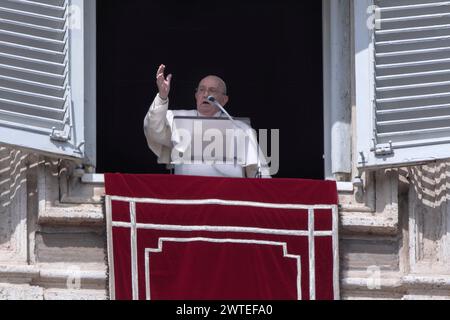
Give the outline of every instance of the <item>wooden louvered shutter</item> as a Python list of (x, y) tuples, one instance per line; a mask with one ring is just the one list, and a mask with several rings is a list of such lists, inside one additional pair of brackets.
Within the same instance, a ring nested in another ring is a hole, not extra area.
[[(400, 165), (439, 159), (450, 158), (450, 1), (426, 0), (377, 0), (355, 2), (356, 70), (358, 133), (359, 162), (362, 167)], [(371, 13), (376, 23), (373, 29), (368, 28), (369, 22)], [(370, 12), (374, 7), (376, 12)]]
[(83, 114), (84, 110), (83, 97), (73, 97), (74, 93), (83, 93), (82, 89), (73, 90), (74, 87), (82, 85), (84, 80), (77, 81), (72, 73), (77, 72), (82, 75), (80, 65), (76, 67), (72, 66), (73, 55), (79, 60), (83, 56), (82, 43), (75, 43), (74, 39), (82, 39), (82, 30), (70, 29), (70, 0), (0, 0), (0, 143), (34, 150), (40, 152), (78, 158), (83, 158), (84, 133)]

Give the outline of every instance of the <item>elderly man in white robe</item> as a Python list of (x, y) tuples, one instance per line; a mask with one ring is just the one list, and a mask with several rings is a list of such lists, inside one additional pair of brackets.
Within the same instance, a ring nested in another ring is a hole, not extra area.
[[(241, 163), (234, 163), (210, 164), (202, 163), (198, 164), (194, 163), (175, 163), (172, 155), (174, 150), (178, 150), (181, 145), (180, 138), (175, 129), (174, 122), (174, 117), (188, 117), (221, 118), (226, 116), (217, 106), (208, 101), (208, 97), (213, 97), (221, 106), (225, 106), (228, 102), (227, 89), (225, 82), (220, 78), (216, 76), (208, 76), (201, 80), (195, 94), (197, 106), (197, 110), (169, 110), (169, 95), (171, 87), (172, 75), (165, 76), (165, 66), (161, 65), (157, 72), (156, 81), (159, 92), (152, 103), (144, 121), (144, 130), (148, 145), (158, 158), (158, 163), (172, 166), (175, 170), (175, 174), (197, 176), (247, 177), (249, 178), (260, 177), (270, 178), (266, 165), (260, 165), (265, 162), (256, 140), (256, 136), (253, 132), (246, 149), (245, 160)], [(251, 129), (247, 124), (245, 129)], [(246, 132), (251, 132), (251, 130), (246, 130)]]

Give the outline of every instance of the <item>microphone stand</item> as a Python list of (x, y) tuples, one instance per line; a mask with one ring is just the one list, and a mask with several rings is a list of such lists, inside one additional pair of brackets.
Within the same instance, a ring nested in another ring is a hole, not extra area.
[[(211, 103), (220, 109), (227, 117), (232, 123), (235, 127), (242, 129), (245, 133), (246, 129), (247, 128), (244, 128), (236, 122), (233, 118), (217, 100), (212, 96), (208, 96), (207, 101)], [(252, 142), (256, 149), (257, 155), (257, 171), (255, 175), (255, 178), (262, 178), (261, 165), (260, 161), (259, 146), (252, 138), (250, 135), (249, 138)]]

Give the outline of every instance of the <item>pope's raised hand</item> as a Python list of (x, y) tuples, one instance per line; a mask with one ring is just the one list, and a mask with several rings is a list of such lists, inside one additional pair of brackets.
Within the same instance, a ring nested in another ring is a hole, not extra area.
[(158, 70), (157, 73), (156, 79), (159, 92), (159, 95), (161, 99), (165, 100), (168, 98), (170, 91), (171, 86), (172, 74), (169, 74), (166, 79), (165, 74), (165, 65), (161, 65)]

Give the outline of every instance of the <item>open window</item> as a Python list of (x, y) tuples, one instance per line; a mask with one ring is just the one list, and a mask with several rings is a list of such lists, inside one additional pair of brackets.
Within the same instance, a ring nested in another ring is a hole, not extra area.
[(359, 160), (359, 167), (364, 168), (413, 164), (433, 160), (450, 158), (450, 7), (447, 1), (405, 0), (382, 1), (378, 0), (355, 0), (354, 5), (356, 65), (357, 133)]
[(91, 133), (85, 131), (85, 117), (91, 113), (88, 109), (89, 104), (94, 105), (92, 89), (88, 88), (92, 75), (89, 71), (92, 66), (87, 59), (93, 55), (84, 53), (94, 50), (86, 40), (87, 26), (92, 26), (90, 19), (85, 19), (90, 10), (95, 9), (95, 1), (71, 0), (0, 0), (0, 143), (56, 156), (74, 159), (83, 159), (85, 163), (93, 164), (95, 158), (92, 146), (95, 140)]
[(280, 129), (280, 170), (276, 178), (303, 178), (322, 179), (324, 175), (322, 37), (322, 10), (321, 1), (302, 2), (289, 0), (218, 2), (207, 1), (145, 0), (130, 1), (116, 0), (98, 0), (98, 7), (98, 134), (98, 172), (155, 173), (167, 173), (166, 167), (157, 164), (156, 157), (148, 148), (143, 131), (142, 122), (156, 93), (155, 74), (160, 63), (167, 65), (167, 72), (174, 74), (170, 99), (170, 109), (195, 109), (194, 91), (200, 80), (208, 74), (217, 74), (227, 81), (230, 101), (225, 108), (233, 116), (250, 118), (254, 129)]
[[(229, 111), (235, 116), (251, 117), (256, 129), (280, 129), (280, 177), (323, 178), (323, 160), (322, 13), (321, 1), (298, 3), (287, 0), (263, 2), (243, 1), (238, 4), (224, 3), (212, 6), (206, 0), (183, 4), (178, 1), (66, 0), (0, 0), (0, 143), (62, 158), (74, 159), (97, 168), (97, 172), (158, 173), (167, 171), (156, 164), (156, 160), (147, 147), (142, 128), (142, 121), (155, 94), (154, 73), (159, 62), (167, 64), (177, 75), (172, 106), (182, 108), (193, 108), (195, 87), (200, 78), (209, 73), (216, 73), (229, 81), (232, 98)], [(156, 51), (161, 32), (168, 41)], [(214, 51), (210, 41), (224, 43), (219, 50)], [(217, 28), (210, 28), (209, 18), (215, 16)], [(97, 56), (99, 61), (97, 90)]]

